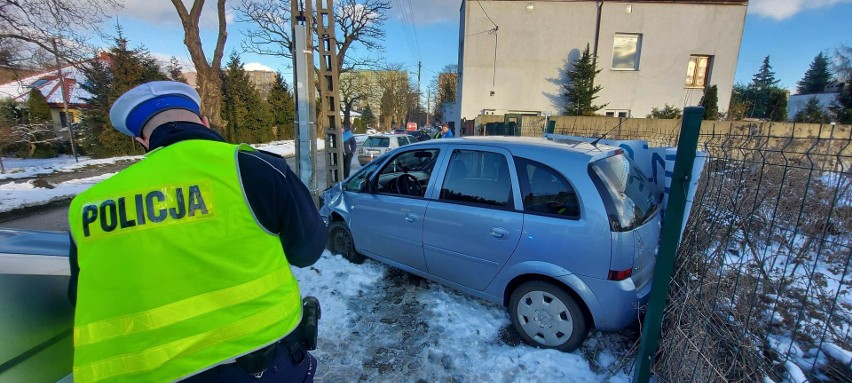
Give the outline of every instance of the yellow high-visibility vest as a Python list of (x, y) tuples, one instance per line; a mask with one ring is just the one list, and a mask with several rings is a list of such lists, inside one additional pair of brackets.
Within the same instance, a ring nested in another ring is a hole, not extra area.
[(253, 148), (205, 140), (187, 140), (153, 151), (143, 160), (80, 194), (73, 200), (69, 213), (71, 231), (78, 250), (79, 277), (74, 329), (74, 382), (162, 382), (179, 380), (272, 343), (290, 333), (301, 322), (301, 298), (297, 282), (291, 272), (278, 236), (265, 230), (256, 220), (243, 193), (237, 161), (239, 151)]

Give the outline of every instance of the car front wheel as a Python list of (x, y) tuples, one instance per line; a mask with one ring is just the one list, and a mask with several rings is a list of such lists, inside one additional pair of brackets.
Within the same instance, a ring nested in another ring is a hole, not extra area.
[(357, 264), (364, 263), (365, 257), (357, 252), (355, 249), (351, 233), (346, 223), (341, 221), (333, 221), (329, 228), (328, 249), (335, 254), (339, 254), (351, 262)]
[(523, 283), (512, 293), (509, 304), (509, 312), (514, 328), (525, 342), (535, 347), (542, 348), (555, 349), (566, 352), (575, 351), (583, 342), (588, 332), (588, 326), (582, 311), (573, 297), (562, 289), (550, 283), (539, 281)]

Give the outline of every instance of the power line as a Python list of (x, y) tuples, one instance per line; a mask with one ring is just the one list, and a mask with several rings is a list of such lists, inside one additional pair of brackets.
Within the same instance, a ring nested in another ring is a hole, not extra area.
[(494, 25), (495, 29), (498, 28), (497, 24), (493, 21), (487, 13), (484, 8), (481, 4), (479, 0), (477, 0), (477, 3), (484, 13), (490, 22)]

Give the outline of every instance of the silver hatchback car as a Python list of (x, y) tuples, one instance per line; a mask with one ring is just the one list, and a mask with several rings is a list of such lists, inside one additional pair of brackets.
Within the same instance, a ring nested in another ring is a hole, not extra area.
[(590, 328), (616, 331), (635, 321), (649, 294), (660, 229), (659, 193), (620, 148), (570, 141), (557, 142), (540, 138), (476, 137), (425, 141), (389, 152), (323, 193), (320, 212), (330, 229), (329, 250), (359, 263), (365, 256), (507, 307), (515, 329), (527, 344), (570, 352), (582, 344)]
[(408, 145), (417, 142), (417, 139), (407, 134), (385, 134), (381, 135), (372, 135), (366, 138), (364, 142), (358, 147), (358, 161), (362, 166), (385, 153), (389, 152), (400, 147)]

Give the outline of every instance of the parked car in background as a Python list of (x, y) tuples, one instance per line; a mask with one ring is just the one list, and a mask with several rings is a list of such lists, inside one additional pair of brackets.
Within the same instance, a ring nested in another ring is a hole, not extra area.
[(354, 137), (356, 141), (356, 146), (359, 147), (366, 141), (369, 136), (369, 134), (355, 134)]
[(408, 132), (404, 129), (394, 129), (392, 132), (392, 134), (407, 134), (410, 132)]
[(408, 132), (408, 135), (409, 134), (419, 141), (425, 141), (431, 139), (431, 136), (427, 133), (421, 130), (417, 130), (419, 131)]
[(570, 352), (582, 344), (590, 328), (616, 331), (635, 321), (650, 292), (660, 228), (659, 193), (620, 148), (573, 141), (555, 142), (540, 138), (476, 137), (424, 141), (387, 153), (323, 193), (320, 214), (329, 226), (329, 250), (357, 263), (368, 257), (507, 307), (513, 326), (527, 344)]
[(367, 138), (358, 150), (358, 161), (362, 166), (383, 154), (391, 151), (397, 148), (417, 142), (415, 138), (406, 134), (388, 134), (384, 135), (372, 135)]

